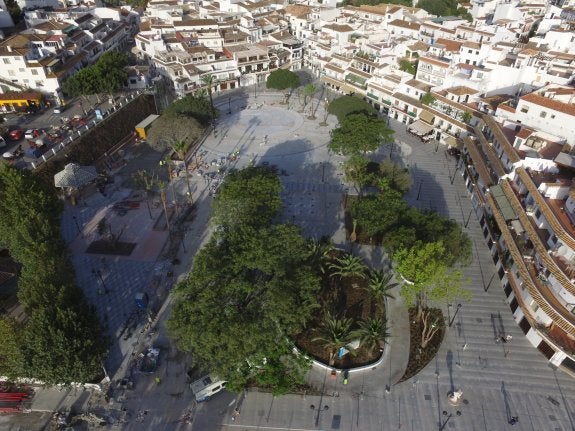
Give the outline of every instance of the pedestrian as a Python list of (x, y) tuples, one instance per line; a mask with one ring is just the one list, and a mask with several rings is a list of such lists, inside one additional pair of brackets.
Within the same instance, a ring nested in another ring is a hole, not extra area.
[(234, 420), (240, 415), (240, 411), (238, 407), (236, 407), (233, 412), (232, 415), (232, 421), (236, 421)]
[(510, 425), (514, 425), (519, 421), (517, 416), (515, 416), (510, 418), (509, 423)]

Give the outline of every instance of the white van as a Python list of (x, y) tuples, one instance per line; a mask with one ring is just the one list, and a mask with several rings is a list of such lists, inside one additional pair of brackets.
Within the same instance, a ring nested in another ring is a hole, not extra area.
[(227, 381), (221, 380), (215, 376), (210, 375), (206, 375), (190, 384), (192, 391), (197, 402), (208, 401), (211, 397), (219, 392), (225, 388)]

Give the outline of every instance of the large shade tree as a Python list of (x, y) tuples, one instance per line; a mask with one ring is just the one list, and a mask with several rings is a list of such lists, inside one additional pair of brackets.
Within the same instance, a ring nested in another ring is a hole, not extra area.
[(66, 94), (73, 97), (77, 96), (96, 95), (105, 93), (110, 94), (120, 89), (124, 86), (128, 76), (125, 67), (128, 63), (128, 59), (127, 55), (118, 51), (108, 51), (102, 55), (96, 63), (80, 70), (65, 81), (63, 85), (63, 89)]
[(361, 113), (357, 114), (349, 114), (341, 121), (339, 127), (331, 131), (331, 139), (328, 145), (329, 150), (337, 154), (349, 156), (355, 154), (363, 154), (378, 149), (382, 144), (391, 140), (393, 135), (393, 130), (389, 129), (385, 121), (376, 117)]
[(179, 285), (177, 289), (178, 298), (168, 325), (171, 334), (181, 349), (193, 352), (195, 357), (204, 364), (209, 364), (216, 373), (230, 380), (231, 387), (238, 389), (244, 385), (250, 373), (236, 371), (261, 358), (272, 360), (277, 367), (282, 358), (291, 354), (290, 344), (281, 340), (302, 330), (303, 326), (317, 306), (316, 294), (319, 288), (319, 280), (308, 263), (310, 252), (295, 225), (275, 225), (260, 229), (244, 225), (229, 229), (215, 236), (196, 256), (194, 268), (186, 282)]
[(281, 185), (278, 177), (274, 171), (266, 167), (250, 167), (231, 173), (219, 190), (213, 205), (212, 214), (213, 221), (219, 225), (230, 226), (248, 225), (255, 226), (264, 226), (270, 223), (277, 214), (281, 207), (281, 199), (279, 195)]
[(273, 89), (281, 90), (297, 88), (300, 84), (300, 80), (298, 75), (291, 71), (284, 69), (278, 69), (272, 72), (271, 72), (267, 79), (266, 83), (266, 87)]
[(89, 382), (101, 373), (100, 365), (107, 348), (107, 343), (94, 310), (86, 301), (81, 290), (74, 284), (74, 272), (59, 232), (61, 204), (46, 184), (28, 172), (4, 165), (0, 170), (0, 239), (10, 251), (12, 257), (22, 265), (18, 286), (18, 296), (24, 306), (29, 319), (18, 338), (22, 355), (24, 375), (42, 380), (47, 383)]

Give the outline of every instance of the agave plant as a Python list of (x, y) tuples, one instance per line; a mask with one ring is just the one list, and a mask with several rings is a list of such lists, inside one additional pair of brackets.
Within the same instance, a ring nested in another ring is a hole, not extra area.
[(331, 314), (327, 314), (324, 319), (320, 328), (321, 335), (311, 340), (314, 342), (321, 342), (324, 347), (329, 353), (329, 364), (330, 366), (334, 364), (336, 355), (340, 348), (346, 346), (351, 340), (352, 336), (352, 332), (351, 328), (353, 321), (349, 318), (336, 319)]
[(387, 339), (390, 335), (388, 331), (387, 321), (385, 320), (374, 318), (360, 321), (358, 324), (359, 328), (352, 332), (351, 336), (359, 338), (360, 342), (365, 345), (370, 353), (377, 349), (381, 349), (387, 341)]

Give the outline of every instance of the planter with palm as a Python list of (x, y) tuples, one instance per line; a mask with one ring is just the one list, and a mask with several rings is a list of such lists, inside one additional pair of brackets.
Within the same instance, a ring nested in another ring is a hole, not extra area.
[(314, 342), (320, 342), (327, 351), (329, 355), (329, 365), (334, 366), (336, 356), (340, 348), (346, 347), (352, 338), (352, 320), (348, 318), (337, 319), (327, 313), (319, 329), (321, 335), (311, 340)]

